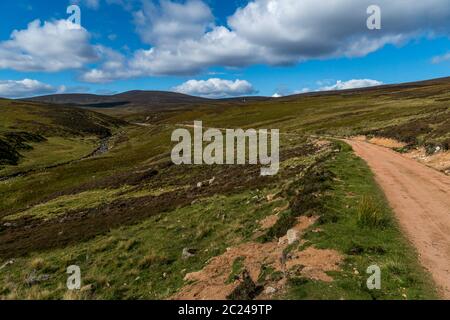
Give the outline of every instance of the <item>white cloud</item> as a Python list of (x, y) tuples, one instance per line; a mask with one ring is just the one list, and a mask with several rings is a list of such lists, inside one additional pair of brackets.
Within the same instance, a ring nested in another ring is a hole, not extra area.
[(99, 8), (100, 4), (100, 0), (73, 0), (69, 3), (80, 5), (84, 5), (89, 8), (92, 9), (96, 10)]
[(328, 1), (306, 0), (253, 0), (229, 17), (227, 26), (211, 25), (212, 17), (210, 8), (199, 0), (188, 0), (183, 3), (167, 0), (162, 0), (159, 6), (146, 1), (141, 10), (135, 12), (135, 23), (143, 41), (151, 45), (150, 49), (137, 50), (130, 58), (121, 59), (122, 70), (107, 68), (100, 66), (84, 78), (94, 78), (102, 82), (123, 78), (158, 75), (188, 75), (200, 73), (213, 66), (234, 67), (242, 67), (255, 64), (284, 65), (293, 64), (312, 59), (322, 59), (344, 57), (361, 57), (378, 50), (387, 44), (400, 45), (414, 38), (439, 34), (448, 35), (450, 20), (450, 7), (447, 0), (412, 1), (408, 0), (379, 0), (377, 4), (382, 8), (382, 30), (371, 31), (366, 27), (367, 7), (373, 4), (373, 0), (334, 0)]
[(439, 56), (433, 57), (432, 62), (434, 64), (438, 64), (446, 61), (450, 61), (450, 52)]
[(244, 80), (237, 80), (233, 81), (216, 78), (212, 78), (207, 80), (190, 80), (172, 89), (176, 92), (197, 96), (200, 96), (210, 98), (222, 98), (249, 95), (253, 94), (257, 92), (249, 82)]
[(342, 90), (353, 89), (370, 87), (382, 85), (384, 83), (383, 82), (375, 80), (369, 79), (351, 79), (353, 80), (344, 81), (338, 80), (334, 85), (322, 87), (317, 91), (327, 91)]
[(188, 0), (183, 4), (166, 0), (161, 0), (159, 6), (148, 0), (143, 0), (143, 5), (142, 9), (134, 13), (134, 20), (139, 34), (144, 43), (155, 45), (162, 47), (171, 47), (176, 46), (178, 42), (187, 39), (197, 39), (202, 37), (214, 20), (211, 10), (206, 4), (199, 0)]
[(52, 22), (45, 22), (43, 25), (38, 19), (28, 24), (27, 30), (16, 30), (12, 32), (10, 40), (0, 42), (0, 69), (12, 69), (20, 71), (41, 71), (54, 72), (69, 69), (79, 69), (87, 63), (94, 61), (99, 57), (95, 47), (89, 44), (90, 35), (85, 29), (65, 20), (60, 20)]
[(58, 93), (62, 93), (66, 91), (66, 87), (63, 86), (55, 87), (51, 85), (43, 83), (39, 81), (30, 79), (25, 79), (21, 80), (0, 80), (0, 96), (8, 98), (16, 98), (29, 97), (39, 95), (51, 94)]
[(279, 98), (283, 97), (283, 95), (279, 93), (274, 93), (272, 96), (272, 98)]

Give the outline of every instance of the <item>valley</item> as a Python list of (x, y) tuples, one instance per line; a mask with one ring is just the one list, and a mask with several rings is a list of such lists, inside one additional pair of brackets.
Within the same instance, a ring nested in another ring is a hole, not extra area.
[[(47, 97), (23, 101), (0, 100), (0, 298), (5, 299), (196, 299), (207, 297), (245, 299), (429, 299), (444, 296), (411, 241), (419, 231), (406, 232), (384, 187), (366, 156), (362, 161), (356, 144), (343, 142), (342, 138), (387, 139), (391, 153), (406, 156), (419, 150), (429, 157), (446, 157), (450, 144), (450, 78), (416, 83), (272, 98), (208, 100), (184, 96), (151, 98), (155, 92), (131, 92), (118, 97)], [(204, 128), (280, 129), (280, 167), (277, 175), (261, 176), (262, 165), (175, 165), (171, 160), (171, 133), (182, 125), (193, 133), (192, 123), (202, 120)], [(80, 265), (83, 287), (78, 291), (67, 291), (66, 270), (69, 265)], [(370, 290), (365, 286), (368, 267), (375, 264), (381, 268), (382, 284), (381, 290)], [(450, 167), (441, 162), (436, 168), (427, 168), (446, 181)]]

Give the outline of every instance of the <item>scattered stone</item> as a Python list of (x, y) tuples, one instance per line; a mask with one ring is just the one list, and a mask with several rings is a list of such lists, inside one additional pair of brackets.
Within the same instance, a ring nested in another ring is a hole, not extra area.
[(270, 295), (275, 293), (277, 290), (274, 288), (269, 286), (269, 287), (266, 288), (264, 292), (266, 295)]
[(189, 259), (190, 258), (195, 256), (196, 251), (192, 249), (186, 248), (184, 248), (182, 252), (182, 259), (185, 260)]
[(197, 188), (201, 188), (203, 185), (203, 183), (202, 182), (198, 182), (197, 184)]
[(268, 202), (272, 202), (274, 200), (275, 196), (275, 194), (268, 194), (266, 197), (266, 198)]
[(8, 223), (4, 223), (3, 226), (8, 228), (17, 226), (13, 223), (7, 222)]
[(216, 178), (214, 177), (208, 181), (209, 185), (212, 185), (214, 182)]
[(287, 235), (288, 243), (290, 245), (292, 244), (299, 239), (299, 235), (297, 230), (291, 229), (287, 231)]
[(0, 265), (0, 270), (1, 270), (8, 266), (13, 264), (15, 261), (16, 260), (12, 259), (8, 261), (1, 266)]

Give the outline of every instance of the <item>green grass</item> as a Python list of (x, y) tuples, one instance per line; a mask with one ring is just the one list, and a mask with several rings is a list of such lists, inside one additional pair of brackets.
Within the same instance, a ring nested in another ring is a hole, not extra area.
[[(335, 249), (345, 254), (345, 258), (342, 272), (333, 272), (334, 282), (330, 283), (301, 279), (292, 279), (288, 298), (292, 299), (433, 299), (437, 297), (433, 282), (430, 277), (418, 263), (417, 254), (404, 237), (395, 220), (392, 212), (366, 164), (352, 153), (350, 147), (340, 142), (343, 150), (335, 159), (325, 163), (325, 168), (333, 172), (336, 177), (332, 185), (332, 189), (323, 201), (324, 210), (322, 214), (326, 215), (330, 214), (336, 217), (333, 222), (327, 221), (320, 225), (321, 232), (316, 233), (310, 232), (306, 235), (307, 244), (319, 248)], [(366, 272), (367, 268), (372, 265), (377, 265), (381, 268), (382, 276), (381, 290), (367, 290), (366, 281), (369, 276)], [(386, 223), (386, 219), (393, 222)]]
[[(300, 215), (321, 215), (318, 226), (322, 232), (307, 232), (302, 248), (312, 246), (337, 250), (345, 257), (342, 270), (331, 274), (335, 281), (328, 283), (301, 278), (291, 278), (286, 297), (292, 299), (425, 299), (437, 297), (431, 279), (418, 264), (417, 255), (404, 238), (383, 195), (364, 162), (355, 156), (347, 145), (339, 143), (340, 152), (332, 153), (311, 172), (304, 169), (316, 165), (321, 156), (297, 156), (282, 160), (280, 174), (294, 167), (296, 172), (273, 185), (253, 189), (237, 187), (225, 194), (209, 195), (193, 202), (139, 221), (134, 225), (113, 229), (88, 241), (42, 252), (31, 252), (0, 271), (0, 298), (32, 298), (159, 299), (168, 298), (184, 284), (183, 278), (187, 272), (198, 271), (212, 258), (224, 252), (228, 247), (252, 240), (258, 226), (256, 222), (269, 215), (280, 202), (268, 203), (261, 201), (269, 192), (283, 195), (282, 202), (291, 204), (275, 225), (258, 240), (271, 241), (284, 234)], [(32, 169), (43, 169), (29, 174), (0, 182), (0, 217), (46, 219), (56, 218), (73, 210), (93, 209), (119, 199), (156, 196), (186, 187), (184, 180), (191, 181), (204, 171), (198, 168), (160, 170), (173, 176), (158, 175), (162, 186), (154, 189), (149, 181), (139, 182), (131, 187), (126, 183), (97, 187), (100, 181), (135, 175), (169, 159), (171, 147), (170, 136), (178, 124), (202, 120), (205, 127), (248, 128), (275, 128), (298, 137), (281, 135), (282, 150), (302, 146), (310, 134), (338, 136), (369, 133), (406, 139), (420, 145), (443, 144), (449, 139), (448, 81), (429, 86), (410, 88), (381, 89), (357, 94), (344, 92), (330, 95), (290, 97), (260, 102), (215, 104), (165, 112), (122, 110), (101, 110), (116, 116), (142, 123), (150, 114), (154, 120), (151, 127), (127, 126), (117, 119), (89, 111), (4, 100), (0, 101), (0, 134), (19, 131), (42, 134), (48, 141), (32, 144), (33, 150), (20, 150), (19, 165), (5, 167), (0, 174)], [(92, 284), (93, 292), (68, 293), (65, 287), (66, 267), (74, 263), (81, 267), (84, 285)], [(80, 158), (94, 149), (100, 136), (109, 132), (116, 134), (111, 141), (112, 150), (103, 155), (48, 169), (42, 168)], [(382, 271), (382, 288), (379, 292), (366, 290), (366, 268), (373, 264), (379, 265)], [(30, 287), (23, 281), (33, 270), (50, 276), (50, 280)], [(267, 266), (261, 266), (264, 276), (278, 281), (283, 275)], [(183, 248), (195, 248), (198, 254), (187, 260), (180, 259)], [(229, 274), (230, 279), (242, 271), (243, 262), (238, 259)], [(413, 130), (418, 125), (425, 130)], [(134, 213), (132, 205), (127, 210)]]
[[(254, 193), (243, 192), (242, 194), (227, 197), (217, 196), (203, 200), (191, 206), (179, 209), (164, 215), (153, 217), (136, 226), (120, 228), (87, 242), (65, 248), (39, 253), (34, 253), (27, 257), (16, 259), (14, 264), (0, 271), (0, 298), (33, 298), (36, 290), (43, 293), (40, 298), (52, 299), (71, 298), (65, 287), (67, 266), (75, 264), (81, 267), (83, 285), (93, 284), (97, 290), (90, 296), (80, 293), (72, 298), (118, 299), (164, 299), (175, 293), (184, 283), (183, 278), (186, 273), (200, 270), (209, 259), (222, 253), (229, 247), (246, 240), (256, 227), (255, 221), (263, 218), (272, 212), (274, 204), (267, 204), (254, 211), (254, 207), (258, 200), (254, 198)], [(37, 258), (40, 262), (38, 272), (52, 275), (50, 280), (31, 288), (24, 283), (24, 279), (35, 269)], [(195, 248), (198, 252), (194, 257), (184, 260), (180, 257), (185, 247)], [(225, 221), (219, 217), (226, 213)]]
[(357, 209), (357, 222), (360, 227), (377, 228), (383, 228), (387, 227), (390, 222), (390, 218), (387, 214), (383, 207), (379, 203), (379, 199), (370, 196), (366, 196), (361, 199)]
[[(0, 298), (34, 299), (166, 299), (183, 287), (185, 274), (202, 269), (210, 259), (225, 252), (226, 248), (252, 240), (258, 227), (256, 222), (271, 214), (274, 208), (279, 206), (280, 202), (260, 202), (266, 195), (276, 190), (259, 190), (251, 192), (246, 191), (226, 196), (218, 195), (197, 201), (191, 205), (152, 217), (136, 225), (115, 229), (92, 240), (60, 249), (32, 253), (25, 257), (17, 258), (14, 264), (0, 271)], [(330, 215), (337, 219), (321, 219), (320, 232), (309, 232), (304, 236), (307, 241), (302, 248), (312, 245), (320, 249), (335, 249), (345, 257), (341, 271), (329, 273), (335, 280), (329, 283), (302, 278), (289, 278), (288, 291), (284, 298), (293, 299), (406, 299), (424, 299), (437, 298), (430, 278), (418, 264), (416, 254), (406, 241), (394, 222), (385, 225), (381, 228), (377, 225), (360, 225), (358, 216), (361, 209), (357, 204), (369, 198), (377, 203), (375, 207), (387, 217), (392, 218), (392, 213), (366, 165), (352, 153), (350, 147), (340, 143), (341, 152), (335, 153), (319, 164), (316, 172), (333, 172), (327, 179), (329, 187), (323, 189), (316, 181), (322, 181), (321, 175), (298, 179), (293, 177), (283, 184), (289, 191), (295, 186), (307, 189), (313, 185), (320, 188), (323, 195), (316, 213), (326, 217)], [(91, 285), (91, 291), (70, 292), (65, 289), (66, 268), (73, 264), (81, 266), (83, 285)], [(378, 264), (382, 271), (382, 290), (370, 292), (365, 286), (367, 266)], [(104, 196), (90, 193), (77, 195), (73, 204), (65, 202), (62, 206), (93, 205)], [(23, 282), (34, 269), (39, 274), (50, 274), (50, 280), (30, 287)], [(262, 265), (259, 284), (264, 277), (276, 282), (283, 276), (267, 266)], [(244, 270), (242, 257), (234, 261), (227, 280), (234, 280)], [(50, 212), (57, 209), (59, 199), (35, 208)], [(196, 249), (196, 255), (186, 260), (180, 257), (184, 248)], [(277, 193), (281, 186), (276, 186)]]
[(23, 157), (16, 166), (4, 166), (0, 171), (0, 176), (4, 176), (13, 174), (17, 172), (25, 172), (29, 170), (43, 168), (83, 158), (93, 152), (98, 146), (98, 139), (94, 137), (78, 138), (58, 137), (50, 137), (44, 142), (31, 144), (32, 149), (25, 151), (19, 151)]
[(50, 201), (36, 205), (31, 208), (18, 213), (6, 216), (2, 219), (5, 221), (13, 221), (25, 217), (30, 218), (47, 220), (61, 216), (71, 211), (77, 211), (85, 209), (95, 209), (102, 205), (109, 204), (114, 201), (128, 199), (138, 198), (148, 196), (159, 196), (165, 193), (181, 189), (184, 187), (177, 188), (173, 187), (162, 188), (154, 190), (144, 190), (134, 191), (132, 186), (126, 186), (116, 189), (103, 189), (86, 191), (76, 194), (62, 196)]

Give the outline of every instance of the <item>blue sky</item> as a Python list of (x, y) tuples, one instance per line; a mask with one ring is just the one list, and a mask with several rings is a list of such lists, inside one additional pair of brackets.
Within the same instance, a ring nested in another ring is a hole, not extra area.
[[(422, 3), (403, 0), (378, 0), (381, 22), (381, 30), (368, 30), (366, 22), (370, 15), (365, 9), (375, 1), (357, 0), (333, 0), (320, 2), (315, 0), (184, 0), (19, 0), (0, 2), (0, 97), (20, 97), (56, 93), (84, 92), (108, 94), (130, 90), (168, 90), (209, 97), (224, 97), (244, 95), (277, 96), (316, 90), (339, 89), (418, 80), (449, 76), (450, 58), (450, 0), (430, 0)], [(68, 20), (67, 6), (77, 4), (81, 11), (81, 28)]]

